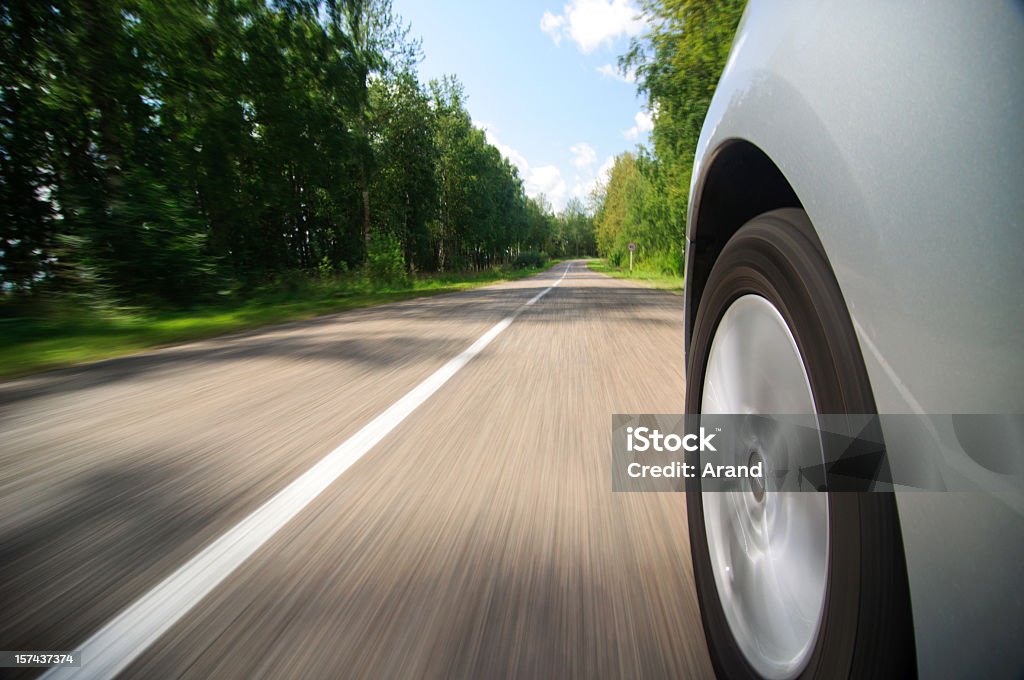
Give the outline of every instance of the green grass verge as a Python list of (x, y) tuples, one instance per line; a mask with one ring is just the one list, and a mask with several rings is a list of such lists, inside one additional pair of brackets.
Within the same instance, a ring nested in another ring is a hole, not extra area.
[(588, 261), (587, 265), (593, 271), (609, 275), (618, 278), (628, 279), (640, 282), (651, 287), (682, 294), (684, 286), (684, 277), (679, 275), (671, 275), (658, 272), (646, 271), (636, 265), (631, 273), (628, 268), (615, 267), (603, 259), (593, 259)]
[(321, 315), (419, 297), (450, 293), (533, 275), (555, 264), (557, 259), (544, 267), (510, 271), (497, 269), (473, 273), (426, 275), (415, 278), (409, 287), (398, 289), (372, 289), (349, 278), (326, 280), (311, 279), (287, 286), (263, 288), (249, 300), (177, 312), (161, 312), (141, 310), (114, 311), (98, 314), (66, 306), (41, 318), (0, 318), (0, 378), (12, 378), (36, 372), (130, 354), (161, 346), (216, 336), (290, 321), (303, 320)]

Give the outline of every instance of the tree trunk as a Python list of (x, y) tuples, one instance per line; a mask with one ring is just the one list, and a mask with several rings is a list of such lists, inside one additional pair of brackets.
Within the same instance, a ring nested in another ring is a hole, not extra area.
[(371, 239), (370, 204), (370, 194), (366, 179), (365, 172), (362, 177), (363, 220), (363, 236), (368, 253)]
[[(360, 165), (360, 177), (363, 205), (363, 238), (368, 254), (370, 245), (371, 233), (369, 176), (369, 145), (366, 102), (361, 100), (359, 108), (360, 133), (366, 146)], [(367, 78), (364, 72), (362, 81), (364, 100), (368, 89)]]

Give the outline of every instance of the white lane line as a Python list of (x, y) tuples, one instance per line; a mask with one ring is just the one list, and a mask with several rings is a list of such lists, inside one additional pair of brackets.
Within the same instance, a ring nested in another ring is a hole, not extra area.
[(80, 646), (82, 664), (80, 668), (56, 667), (43, 674), (43, 678), (112, 678), (124, 669), (311, 502), (353, 464), (371, 449), (509, 326), (521, 312), (548, 293), (563, 280), (572, 265), (567, 265), (559, 279), (491, 328), (460, 354), (449, 361), (285, 488), (124, 610)]
[[(547, 294), (551, 290), (555, 287), (558, 286), (565, 277), (568, 272), (571, 265), (567, 265), (561, 277), (550, 287), (542, 291), (526, 302), (524, 306), (531, 306)], [(513, 318), (522, 310), (519, 310), (509, 318)]]

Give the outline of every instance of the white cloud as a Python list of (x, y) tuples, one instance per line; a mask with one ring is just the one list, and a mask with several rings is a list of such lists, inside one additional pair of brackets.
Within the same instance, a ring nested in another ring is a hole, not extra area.
[(556, 46), (560, 44), (561, 36), (561, 29), (565, 22), (565, 17), (553, 15), (550, 11), (545, 11), (542, 17), (540, 26), (542, 31), (549, 34), (555, 42)]
[[(481, 122), (474, 122), (475, 126), (484, 131), (487, 141), (496, 148), (510, 162), (518, 168), (520, 176), (523, 180), (525, 190), (528, 196), (535, 198), (541, 194), (545, 196), (555, 210), (560, 210), (564, 205), (567, 198), (567, 185), (558, 167), (553, 165), (531, 167), (526, 158), (516, 149), (501, 142), (494, 133), (494, 126)], [(589, 149), (588, 145), (582, 144), (574, 147), (584, 146)]]
[(595, 171), (597, 160), (596, 150), (587, 142), (580, 142), (571, 146), (568, 150), (571, 155), (571, 162), (576, 170), (570, 181), (558, 166), (553, 164), (533, 167), (519, 151), (503, 142), (495, 135), (496, 127), (486, 122), (474, 122), (475, 127), (484, 131), (488, 142), (497, 148), (502, 155), (518, 168), (527, 195), (534, 198), (543, 194), (555, 212), (562, 211), (570, 198), (579, 198), (585, 205), (597, 184), (607, 182), (609, 173), (614, 163), (614, 157), (608, 156)]
[(541, 29), (551, 36), (557, 46), (564, 36), (576, 43), (579, 49), (584, 53), (589, 53), (601, 45), (609, 45), (616, 39), (624, 35), (630, 37), (638, 35), (642, 28), (642, 21), (638, 18), (639, 10), (633, 5), (632, 0), (571, 0), (563, 8), (563, 13), (557, 16), (546, 10), (541, 20)]
[(610, 176), (610, 172), (614, 164), (614, 156), (608, 156), (597, 170), (596, 172), (576, 176), (573, 188), (570, 193), (571, 196), (578, 198), (586, 204), (593, 191), (600, 185), (607, 183)]
[(520, 176), (524, 176), (529, 170), (529, 165), (525, 157), (515, 149), (509, 146), (489, 138), (490, 143), (496, 147), (509, 162), (516, 166), (519, 170)]
[(569, 150), (573, 157), (572, 164), (578, 168), (585, 168), (593, 164), (596, 160), (596, 152), (591, 146), (583, 142), (571, 146)]
[(588, 204), (588, 200), (595, 185), (594, 181), (577, 181), (574, 185), (570, 193), (571, 197), (579, 199), (581, 203), (585, 206)]
[(623, 132), (625, 138), (631, 140), (637, 140), (642, 134), (646, 134), (653, 130), (653, 115), (649, 112), (640, 111), (635, 116), (635, 125), (629, 129)]
[(496, 128), (491, 124), (483, 122), (475, 122), (474, 126), (484, 131), (487, 142), (499, 150), (500, 153), (511, 163), (516, 166), (519, 170), (520, 177), (526, 178), (529, 171), (529, 164), (526, 158), (522, 154), (512, 147), (505, 144), (498, 140), (494, 133)]
[(535, 197), (542, 193), (544, 194), (556, 210), (560, 209), (564, 206), (567, 196), (567, 185), (557, 166), (547, 165), (531, 169), (528, 174), (525, 181), (525, 187), (527, 195)]
[(601, 183), (606, 183), (610, 180), (611, 172), (615, 163), (615, 156), (608, 156), (599, 168), (596, 177), (597, 181)]
[(627, 71), (626, 73), (622, 73), (617, 67), (610, 64), (605, 64), (596, 68), (596, 71), (603, 76), (627, 83), (636, 83), (636, 74), (632, 71)]

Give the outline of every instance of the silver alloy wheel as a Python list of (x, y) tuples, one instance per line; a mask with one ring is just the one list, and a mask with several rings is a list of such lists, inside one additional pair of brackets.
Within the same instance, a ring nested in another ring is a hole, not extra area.
[[(829, 512), (826, 494), (814, 492), (780, 492), (750, 484), (750, 480), (737, 480), (737, 491), (702, 493), (704, 520), (715, 584), (728, 625), (744, 657), (762, 677), (774, 679), (795, 678), (806, 666), (819, 631), (827, 582), (829, 545)], [(816, 414), (815, 401), (796, 341), (781, 314), (766, 298), (748, 293), (731, 303), (719, 322), (709, 352), (703, 386), (701, 412), (707, 414)], [(749, 450), (732, 452), (732, 461), (723, 450), (716, 462), (745, 465), (763, 458), (769, 484), (774, 473), (781, 474), (824, 461), (820, 449), (796, 454), (771, 437), (754, 435)], [(804, 455), (804, 460), (792, 460), (793, 455)]]

